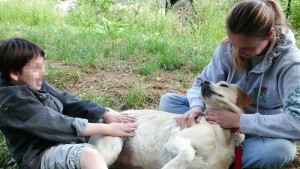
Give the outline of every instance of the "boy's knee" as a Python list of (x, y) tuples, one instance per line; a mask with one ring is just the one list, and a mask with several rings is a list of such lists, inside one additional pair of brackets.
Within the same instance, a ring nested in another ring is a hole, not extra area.
[(99, 160), (103, 161), (104, 160), (103, 158), (97, 150), (89, 147), (85, 147), (87, 148), (84, 148), (81, 155), (80, 160), (81, 165), (85, 165), (83, 164), (87, 165), (88, 162), (89, 164), (89, 162), (94, 160), (98, 161)]
[(83, 149), (81, 157), (84, 157), (82, 158), (87, 157), (97, 157), (101, 156), (97, 150), (93, 148), (89, 147), (87, 147)]
[(80, 168), (85, 169), (92, 169), (94, 168), (107, 169), (107, 166), (103, 158), (97, 150), (89, 147), (87, 147), (83, 149), (80, 160)]

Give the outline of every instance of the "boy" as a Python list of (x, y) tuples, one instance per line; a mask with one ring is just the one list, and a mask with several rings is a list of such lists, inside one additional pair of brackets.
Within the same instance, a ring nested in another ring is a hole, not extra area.
[[(135, 118), (125, 115), (121, 115), (117, 112), (100, 106), (92, 101), (87, 100), (81, 101), (74, 96), (68, 93), (58, 91), (42, 80), (45, 70), (44, 57), (45, 53), (39, 46), (25, 39), (19, 38), (13, 38), (0, 41), (0, 71), (1, 75), (0, 80), (0, 127), (5, 137), (8, 148), (20, 168), (28, 168), (32, 169), (39, 168), (45, 169), (74, 168), (91, 169), (95, 168), (108, 169), (101, 155), (96, 151), (92, 145), (86, 143), (88, 136), (99, 134), (118, 136), (133, 136), (134, 130), (138, 127), (134, 124)], [(105, 123), (98, 123), (102, 117)]]

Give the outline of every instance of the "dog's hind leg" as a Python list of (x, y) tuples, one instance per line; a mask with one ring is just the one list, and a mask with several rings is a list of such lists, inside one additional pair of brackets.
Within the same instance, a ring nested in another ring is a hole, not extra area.
[(169, 153), (173, 155), (174, 156), (176, 156), (166, 164), (162, 169), (186, 169), (188, 165), (188, 163), (192, 161), (195, 155), (195, 151), (193, 147), (191, 145), (190, 141), (183, 138), (178, 137), (174, 138), (176, 139), (170, 140), (166, 143), (165, 147)]
[(108, 166), (112, 165), (115, 162), (119, 155), (122, 150), (123, 145), (123, 141), (121, 137), (105, 136), (99, 135), (95, 135), (90, 137), (89, 143), (93, 145), (98, 151), (104, 159), (104, 160)]

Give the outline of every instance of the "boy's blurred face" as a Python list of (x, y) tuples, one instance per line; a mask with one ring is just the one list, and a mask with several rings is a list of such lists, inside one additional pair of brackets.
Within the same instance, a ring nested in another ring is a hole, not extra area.
[(24, 66), (22, 70), (22, 74), (18, 73), (17, 72), (18, 80), (14, 83), (22, 84), (26, 84), (30, 85), (30, 87), (36, 90), (40, 90), (41, 88), (42, 83), (42, 79), (45, 73), (45, 64), (43, 58), (44, 57), (38, 56), (36, 57), (35, 57), (31, 60)]

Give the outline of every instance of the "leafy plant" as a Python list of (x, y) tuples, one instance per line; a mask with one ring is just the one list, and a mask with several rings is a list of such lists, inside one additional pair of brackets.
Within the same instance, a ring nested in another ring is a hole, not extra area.
[(120, 21), (111, 21), (105, 18), (102, 18), (102, 22), (99, 24), (97, 24), (97, 27), (95, 31), (101, 34), (108, 34), (111, 38), (115, 38), (119, 37), (120, 34), (126, 30), (126, 24), (124, 24)]

